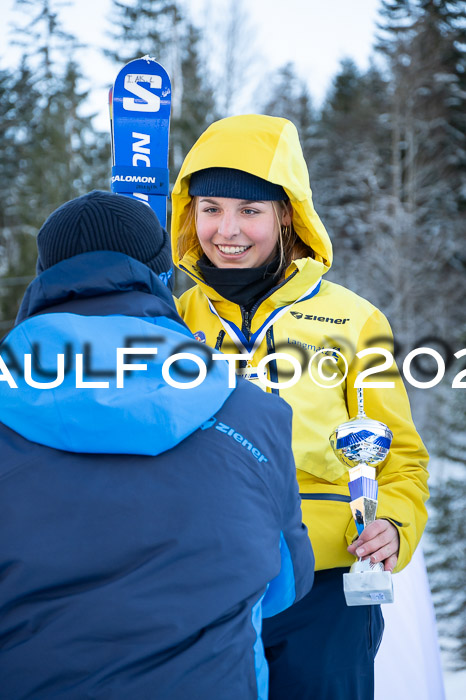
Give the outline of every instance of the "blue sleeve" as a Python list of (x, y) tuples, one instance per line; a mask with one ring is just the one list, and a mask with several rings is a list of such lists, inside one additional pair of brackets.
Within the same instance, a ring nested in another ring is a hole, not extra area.
[(278, 496), (280, 501), (282, 520), (281, 526), (280, 543), (281, 568), (279, 573), (269, 584), (263, 600), (262, 609), (263, 617), (270, 617), (284, 610), (305, 596), (311, 589), (314, 577), (314, 556), (307, 529), (302, 521), (301, 502), (296, 476), (296, 470), (291, 448), (291, 419), (286, 438), (281, 444), (284, 454), (281, 454), (282, 480), (279, 486)]

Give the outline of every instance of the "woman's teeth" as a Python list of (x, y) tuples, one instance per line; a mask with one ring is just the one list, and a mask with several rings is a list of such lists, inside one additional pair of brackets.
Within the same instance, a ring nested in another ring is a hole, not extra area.
[(250, 246), (227, 246), (217, 245), (218, 248), (222, 253), (227, 254), (240, 254), (247, 250)]

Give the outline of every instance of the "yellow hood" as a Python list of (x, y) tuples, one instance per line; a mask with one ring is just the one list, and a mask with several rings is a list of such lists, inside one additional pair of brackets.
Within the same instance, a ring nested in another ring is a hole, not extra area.
[[(178, 235), (186, 219), (191, 197), (188, 192), (190, 176), (196, 171), (213, 167), (222, 167), (242, 170), (281, 186), (285, 189), (293, 208), (293, 222), (296, 233), (316, 253), (316, 260), (322, 263), (324, 271), (330, 267), (332, 259), (332, 246), (326, 230), (314, 208), (307, 167), (302, 152), (296, 127), (287, 119), (262, 115), (242, 115), (223, 119), (213, 123), (200, 137), (186, 157), (174, 186), (172, 194), (172, 218), (171, 229), (173, 260), (178, 267), (181, 262), (178, 251)], [(187, 252), (182, 261), (189, 269), (203, 253), (199, 245)]]

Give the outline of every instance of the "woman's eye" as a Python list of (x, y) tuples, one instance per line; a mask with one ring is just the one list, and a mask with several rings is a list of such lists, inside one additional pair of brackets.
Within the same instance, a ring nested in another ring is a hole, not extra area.
[(202, 210), (205, 213), (215, 213), (219, 210), (215, 207), (209, 207)]
[(244, 208), (243, 213), (247, 215), (256, 214), (257, 212), (256, 210), (252, 209), (245, 209)]

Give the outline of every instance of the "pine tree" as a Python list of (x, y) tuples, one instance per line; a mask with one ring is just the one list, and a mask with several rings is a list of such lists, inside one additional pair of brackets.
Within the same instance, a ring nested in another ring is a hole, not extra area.
[[(28, 206), (29, 214), (25, 211), (22, 215), (24, 224), (36, 228), (56, 206), (86, 191), (94, 186), (103, 186), (103, 163), (109, 160), (109, 141), (107, 135), (96, 135), (92, 125), (92, 116), (82, 116), (89, 93), (80, 90), (80, 84), (83, 78), (73, 57), (78, 42), (73, 36), (63, 30), (57, 10), (59, 4), (49, 0), (16, 0), (18, 8), (27, 11), (26, 25), (16, 27), (17, 43), (25, 47), (22, 58), (23, 74), (31, 77), (23, 85), (18, 81), (16, 88), (23, 106), (22, 112), (29, 128), (21, 142), (23, 160), (27, 161), (27, 167), (22, 175), (18, 195)], [(45, 168), (48, 177), (43, 177)]]
[(270, 97), (261, 107), (261, 111), (266, 114), (287, 118), (293, 122), (298, 131), (305, 160), (309, 164), (313, 153), (317, 122), (309, 91), (304, 81), (297, 75), (295, 67), (292, 63), (287, 63), (272, 74), (268, 76), (266, 82), (270, 87)]
[(12, 88), (14, 81), (13, 73), (7, 70), (0, 70), (0, 161), (1, 165), (0, 172), (0, 188), (3, 194), (0, 200), (0, 275), (4, 272), (7, 262), (7, 248), (10, 235), (9, 222), (11, 211), (10, 191), (11, 183), (16, 174), (17, 164), (17, 158), (12, 138), (15, 121), (15, 103)]
[(250, 21), (249, 13), (243, 0), (226, 0), (219, 9), (218, 22), (215, 26), (216, 37), (212, 36), (211, 26), (206, 26), (207, 38), (209, 45), (209, 49), (214, 58), (212, 67), (215, 75), (216, 93), (216, 99), (220, 113), (225, 117), (242, 112), (247, 98), (247, 92), (251, 82), (247, 78), (251, 76), (257, 57), (255, 46), (255, 33)]
[[(391, 168), (389, 210), (392, 220), (391, 230), (384, 240), (385, 279), (392, 292), (392, 313), (403, 337), (425, 335), (436, 336), (456, 350), (463, 346), (458, 330), (465, 324), (464, 308), (466, 259), (462, 221), (465, 205), (465, 123), (466, 65), (464, 52), (466, 8), (462, 2), (435, 0), (383, 0), (381, 14), (379, 51), (385, 56), (390, 77)], [(442, 385), (430, 390), (429, 403), (422, 399), (419, 403), (430, 408), (424, 419), (433, 457), (427, 560), (442, 641), (453, 654), (454, 663), (463, 668), (466, 664), (466, 654), (464, 577), (466, 573), (463, 560), (451, 554), (464, 543), (465, 533), (461, 510), (466, 494), (464, 487), (465, 468), (463, 431), (464, 391), (451, 389), (446, 376)]]
[(0, 335), (9, 328), (14, 318), (19, 299), (25, 286), (31, 277), (30, 263), (34, 256), (33, 240), (29, 234), (21, 232), (20, 219), (18, 212), (18, 189), (24, 177), (26, 163), (24, 159), (25, 145), (28, 141), (30, 125), (25, 117), (29, 112), (28, 108), (35, 99), (35, 88), (30, 74), (23, 64), (19, 71), (1, 71), (0, 78), (0, 179), (2, 194), (0, 208)]
[(466, 560), (461, 554), (457, 556), (457, 551), (462, 552), (466, 538), (466, 527), (463, 513), (466, 500), (466, 441), (464, 430), (458, 429), (458, 416), (463, 417), (466, 413), (466, 396), (464, 390), (456, 389), (450, 400), (450, 410), (446, 420), (441, 425), (437, 440), (438, 456), (435, 460), (434, 475), (431, 493), (426, 543), (426, 558), (437, 615), (440, 638), (443, 646), (449, 653), (448, 661), (454, 670), (466, 669), (466, 590), (464, 584), (466, 577)]
[(180, 114), (173, 117), (171, 128), (171, 136), (178, 149), (178, 153), (172, 148), (172, 159), (170, 165), (173, 180), (180, 168), (184, 158), (196, 140), (212, 121), (217, 118), (217, 113), (213, 91), (205, 71), (205, 64), (201, 57), (200, 47), (201, 35), (200, 30), (188, 21), (184, 33), (187, 39), (184, 41), (181, 66), (183, 85)]
[[(50, 212), (61, 204), (97, 186), (104, 189), (108, 189), (108, 180), (109, 156), (107, 139), (102, 153), (93, 130), (90, 117), (81, 117), (80, 110), (87, 98), (87, 93), (78, 91), (79, 74), (75, 63), (71, 60), (64, 68), (64, 72), (59, 83), (49, 94), (47, 99), (36, 109), (31, 122), (32, 129), (31, 138), (28, 144), (28, 165), (19, 194), (19, 204), (24, 211), (23, 218), (24, 224), (35, 227), (47, 217)], [(47, 176), (43, 177), (45, 167)], [(104, 178), (103, 164), (106, 170)]]
[(0, 238), (3, 245), (2, 266), (0, 284), (0, 332), (7, 330), (12, 324), (17, 308), (25, 287), (34, 274), (36, 252), (34, 235), (36, 231), (30, 223), (31, 213), (29, 206), (25, 206), (22, 196), (22, 190), (29, 175), (29, 168), (32, 164), (30, 157), (30, 145), (34, 138), (34, 129), (31, 117), (39, 98), (39, 93), (35, 84), (33, 73), (23, 60), (18, 71), (12, 71), (0, 96), (0, 105), (3, 136), (1, 140), (0, 153), (3, 174), (2, 191), (2, 217)]
[(385, 156), (388, 133), (384, 116), (386, 109), (386, 85), (376, 68), (372, 66), (366, 73), (362, 73), (351, 59), (344, 59), (328, 93), (322, 109), (317, 132), (316, 148), (310, 167), (317, 209), (329, 231), (335, 250), (334, 262), (329, 278), (333, 278), (378, 304), (381, 300), (378, 296), (378, 285), (373, 281), (371, 266), (367, 263), (383, 224), (378, 218), (379, 207), (386, 179)]
[[(464, 39), (464, 30), (458, 20), (465, 17), (464, 4), (434, 0), (384, 0), (382, 4), (379, 49), (387, 58), (387, 66), (391, 77), (390, 116), (392, 135), (391, 160), (391, 197), (389, 210), (392, 220), (390, 239), (385, 241), (384, 256), (393, 274), (384, 278), (393, 295), (392, 313), (398, 320), (400, 332), (409, 337), (414, 318), (426, 316), (426, 327), (448, 335), (453, 324), (457, 324), (465, 258), (461, 238), (461, 215), (464, 210), (464, 187), (465, 143), (464, 120), (466, 67), (464, 54), (460, 47)], [(449, 296), (451, 310), (446, 314), (442, 300)], [(436, 293), (440, 284), (444, 295)], [(435, 318), (435, 325), (429, 319)]]
[[(27, 280), (34, 276), (36, 255), (35, 235), (46, 217), (60, 204), (95, 187), (107, 188), (109, 163), (109, 136), (95, 135), (90, 117), (81, 116), (88, 95), (79, 89), (81, 77), (72, 56), (75, 40), (62, 30), (57, 11), (50, 0), (17, 0), (17, 9), (27, 11), (26, 23), (15, 27), (15, 36), (24, 49), (19, 68), (13, 72), (8, 82), (8, 91), (0, 96), (0, 109), (7, 111), (5, 142), (14, 153), (14, 159), (8, 151), (0, 153), (9, 167), (9, 176), (4, 191), (7, 206), (0, 240), (6, 241), (6, 260), (0, 273), (4, 276), (0, 284), (0, 314), (4, 328), (14, 317)], [(62, 62), (65, 54), (68, 61)]]
[(123, 3), (119, 0), (112, 0), (112, 8), (109, 16), (113, 28), (109, 33), (113, 49), (105, 48), (103, 53), (113, 61), (123, 66), (128, 62), (146, 55), (150, 55), (163, 64), (167, 71), (172, 75), (174, 68), (172, 58), (173, 52), (177, 50), (177, 30), (183, 18), (177, 3), (170, 0), (127, 0)]
[[(200, 30), (188, 22), (185, 29), (186, 37), (182, 58), (181, 69), (183, 85), (181, 105), (178, 115), (174, 115), (171, 121), (170, 175), (170, 179), (173, 184), (184, 158), (197, 139), (210, 123), (217, 118), (215, 103), (212, 89), (206, 76), (205, 65), (202, 59), (199, 45), (201, 39)], [(194, 282), (185, 274), (176, 268), (175, 273), (175, 291), (178, 296), (191, 286)]]
[(12, 43), (21, 47), (23, 60), (29, 67), (34, 66), (36, 73), (36, 78), (38, 82), (44, 81), (43, 90), (54, 82), (54, 70), (56, 62), (60, 60), (62, 51), (68, 51), (78, 46), (75, 38), (64, 30), (60, 21), (57, 10), (58, 4), (56, 0), (15, 0), (15, 9), (22, 13), (23, 17), (22, 22), (13, 26), (15, 39)]

